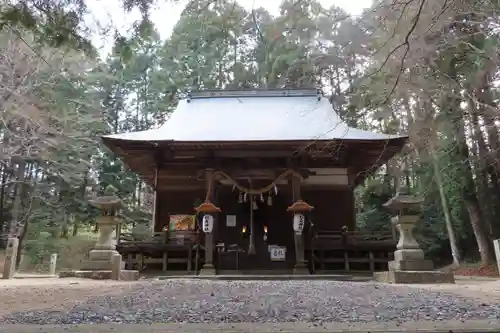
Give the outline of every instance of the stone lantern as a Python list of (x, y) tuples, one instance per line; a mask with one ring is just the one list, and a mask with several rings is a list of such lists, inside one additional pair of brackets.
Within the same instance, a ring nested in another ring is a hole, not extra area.
[(424, 259), (424, 253), (413, 235), (413, 231), (420, 218), (421, 207), (423, 200), (414, 196), (408, 194), (402, 190), (398, 190), (395, 196), (386, 203), (383, 206), (394, 215), (391, 220), (399, 232), (399, 238), (394, 255), (394, 260), (389, 262), (389, 271), (385, 272), (375, 273), (375, 279), (382, 282), (399, 283), (454, 283), (454, 278), (452, 273), (438, 271), (434, 271), (432, 261)]
[(99, 231), (99, 238), (93, 250), (90, 251), (88, 261), (84, 263), (83, 270), (107, 270), (111, 269), (111, 259), (113, 255), (117, 254), (113, 240), (113, 233), (116, 229), (119, 223), (119, 221), (116, 215), (119, 209), (122, 205), (122, 201), (116, 196), (116, 189), (111, 185), (106, 188), (103, 196), (90, 200), (90, 203), (100, 210), (101, 215), (97, 217), (96, 221)]
[(291, 206), (287, 208), (287, 211), (293, 213), (293, 228), (297, 236), (298, 235), (302, 235), (303, 230), (306, 222), (306, 218), (305, 214), (309, 213), (314, 208), (302, 200), (298, 200)]
[(307, 219), (306, 218), (307, 213), (308, 213), (315, 208), (306, 202), (302, 200), (298, 200), (291, 205), (291, 206), (287, 208), (287, 211), (293, 213), (293, 227), (295, 234), (295, 243), (296, 263), (293, 270), (293, 274), (309, 274), (306, 263), (305, 259), (304, 250), (304, 245), (302, 232), (303, 232)]
[(202, 215), (202, 230), (205, 234), (205, 262), (199, 274), (206, 275), (215, 275), (215, 269), (213, 263), (213, 232), (215, 217), (217, 213), (221, 212), (221, 209), (213, 204), (210, 200), (206, 200), (206, 201), (195, 208), (195, 212)]
[(202, 220), (202, 229), (204, 233), (212, 233), (213, 229), (214, 221), (214, 217), (210, 214), (204, 214)]

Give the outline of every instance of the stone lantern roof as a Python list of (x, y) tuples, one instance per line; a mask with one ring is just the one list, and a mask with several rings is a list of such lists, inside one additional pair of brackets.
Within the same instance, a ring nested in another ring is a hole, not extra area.
[(88, 201), (91, 204), (101, 210), (103, 210), (107, 213), (116, 211), (118, 209), (122, 207), (122, 202), (120, 198), (116, 194), (117, 190), (112, 185), (108, 185), (105, 190), (103, 196), (100, 196)]
[(421, 211), (421, 206), (423, 199), (414, 196), (407, 193), (406, 189), (399, 189), (394, 197), (388, 201), (382, 206), (389, 211), (394, 214), (403, 214), (409, 212), (413, 212), (417, 213)]

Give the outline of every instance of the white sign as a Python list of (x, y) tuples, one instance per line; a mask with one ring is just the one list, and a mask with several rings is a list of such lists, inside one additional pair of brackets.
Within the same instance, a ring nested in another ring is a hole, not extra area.
[(278, 246), (274, 246), (273, 248), (272, 246), (270, 253), (270, 257), (271, 261), (284, 261), (286, 257), (286, 247)]
[(185, 238), (184, 236), (186, 235), (182, 235), (182, 234), (180, 235), (176, 235), (176, 243), (179, 245), (184, 245)]
[(226, 226), (229, 227), (236, 227), (236, 215), (227, 215), (226, 218)]

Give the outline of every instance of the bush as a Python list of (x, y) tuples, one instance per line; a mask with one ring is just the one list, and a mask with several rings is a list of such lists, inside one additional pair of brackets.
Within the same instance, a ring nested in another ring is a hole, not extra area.
[(20, 269), (22, 271), (32, 271), (43, 272), (48, 271), (50, 257), (52, 253), (58, 253), (57, 270), (64, 269), (79, 269), (82, 261), (87, 257), (89, 252), (93, 247), (97, 239), (97, 235), (92, 233), (83, 233), (79, 235), (66, 238), (54, 238), (47, 232), (41, 232), (37, 239), (26, 240), (24, 246), (23, 253), (24, 257)]

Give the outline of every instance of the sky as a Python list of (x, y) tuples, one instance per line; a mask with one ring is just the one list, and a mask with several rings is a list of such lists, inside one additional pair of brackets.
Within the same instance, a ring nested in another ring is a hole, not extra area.
[[(104, 36), (98, 35), (99, 28), (113, 27), (119, 30), (121, 34), (125, 34), (135, 21), (141, 18), (138, 9), (126, 14), (121, 5), (122, 0), (87, 0), (87, 5), (90, 13), (86, 17), (86, 25), (91, 28), (92, 40), (95, 46), (100, 50), (103, 55), (110, 51), (112, 44), (114, 34), (112, 30)], [(182, 1), (178, 4), (173, 4), (163, 0), (157, 2), (162, 3), (155, 6), (151, 13), (151, 18), (162, 39), (167, 39), (170, 35), (185, 5), (186, 1)], [(326, 8), (335, 5), (342, 8), (352, 15), (360, 15), (363, 9), (371, 6), (372, 0), (319, 0)], [(239, 4), (248, 9), (262, 7), (266, 8), (271, 14), (278, 15), (281, 0), (236, 0)]]

